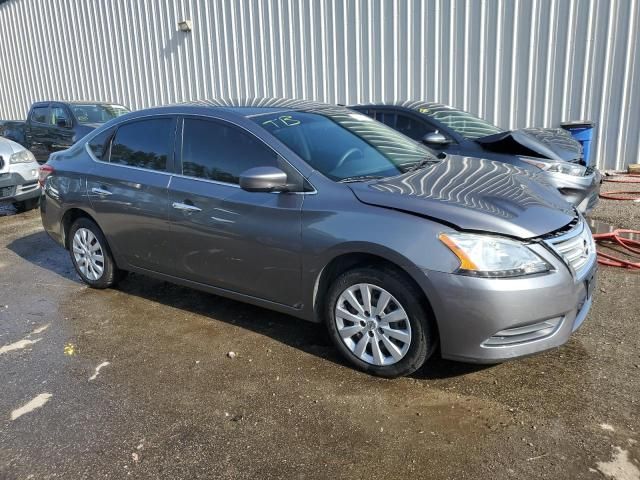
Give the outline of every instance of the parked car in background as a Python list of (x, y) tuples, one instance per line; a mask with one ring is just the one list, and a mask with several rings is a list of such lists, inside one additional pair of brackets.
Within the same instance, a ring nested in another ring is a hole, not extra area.
[(81, 279), (93, 288), (108, 288), (117, 282), (125, 271), (133, 271), (287, 313), (306, 320), (325, 323), (336, 347), (355, 367), (386, 378), (407, 374), (420, 367), (440, 343), (443, 357), (474, 362), (496, 362), (560, 346), (580, 326), (591, 306), (596, 262), (593, 238), (581, 215), (554, 190), (537, 181), (538, 172), (491, 160), (452, 156), (436, 159), (426, 147), (366, 116), (342, 107), (302, 101), (266, 99), (178, 105), (135, 112), (110, 122), (65, 151), (53, 154), (41, 172), (45, 178), (41, 219), (48, 234), (67, 250)]
[(21, 145), (25, 145), (25, 133), (24, 129), (25, 121), (0, 120), (0, 136), (13, 141)]
[(17, 143), (0, 136), (0, 203), (12, 203), (18, 211), (25, 211), (37, 207), (41, 191), (38, 182), (38, 173), (39, 166), (31, 152)]
[(39, 162), (45, 162), (51, 153), (68, 148), (88, 133), (108, 121), (129, 112), (127, 108), (117, 104), (86, 101), (65, 102), (61, 101), (45, 101), (35, 103), (30, 107), (26, 122), (4, 121), (5, 127), (0, 124), (0, 129), (5, 129), (7, 137), (21, 144), (31, 151)]
[(602, 177), (597, 169), (585, 165), (581, 145), (563, 129), (529, 128), (507, 131), (467, 112), (437, 103), (408, 100), (391, 103), (359, 105), (349, 107), (378, 120), (417, 141), (421, 141), (434, 150), (456, 155), (492, 159), (525, 168), (531, 166), (545, 172), (544, 178), (584, 214), (589, 214), (598, 203)]

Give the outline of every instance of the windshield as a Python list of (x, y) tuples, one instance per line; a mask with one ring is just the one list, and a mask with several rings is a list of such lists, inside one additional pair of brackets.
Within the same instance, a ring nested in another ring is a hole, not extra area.
[(490, 123), (467, 112), (455, 109), (444, 105), (436, 104), (432, 104), (419, 108), (419, 112), (424, 114), (438, 121), (466, 138), (473, 140), (487, 136), (503, 132), (504, 130)]
[(101, 124), (130, 112), (126, 107), (119, 105), (95, 104), (72, 104), (70, 107), (75, 118), (81, 124)]
[(428, 150), (409, 138), (364, 115), (343, 109), (327, 110), (320, 113), (302, 112), (273, 113), (251, 117), (254, 121), (270, 132), (306, 161), (312, 167), (334, 181), (353, 181), (394, 176), (405, 172), (425, 161), (438, 161)]

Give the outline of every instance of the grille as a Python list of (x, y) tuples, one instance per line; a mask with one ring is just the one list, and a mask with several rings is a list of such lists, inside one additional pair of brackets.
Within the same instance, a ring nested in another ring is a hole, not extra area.
[(559, 254), (578, 276), (582, 274), (584, 269), (590, 264), (596, 253), (593, 238), (589, 229), (582, 219), (575, 227), (565, 234), (548, 239), (547, 243)]

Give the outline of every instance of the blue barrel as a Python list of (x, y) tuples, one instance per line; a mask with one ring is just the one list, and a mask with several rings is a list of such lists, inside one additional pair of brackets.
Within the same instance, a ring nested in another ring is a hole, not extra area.
[(586, 166), (591, 166), (590, 149), (594, 134), (594, 130), (596, 125), (595, 122), (589, 121), (568, 121), (560, 124), (563, 129), (568, 131), (572, 136), (576, 140), (582, 145), (584, 162)]

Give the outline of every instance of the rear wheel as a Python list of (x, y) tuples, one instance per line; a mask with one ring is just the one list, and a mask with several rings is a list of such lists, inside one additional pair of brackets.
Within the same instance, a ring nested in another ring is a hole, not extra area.
[(87, 218), (80, 218), (74, 222), (69, 231), (69, 250), (72, 261), (77, 272), (83, 281), (92, 288), (104, 289), (115, 285), (123, 275), (117, 268), (113, 259), (106, 240), (98, 226), (91, 220)]
[(17, 212), (21, 213), (37, 208), (39, 205), (39, 198), (32, 198), (30, 199), (12, 203)]
[(401, 274), (389, 269), (362, 268), (346, 272), (336, 279), (328, 292), (325, 319), (329, 333), (335, 345), (347, 360), (359, 369), (374, 375), (391, 378), (409, 374), (420, 368), (435, 349), (436, 341), (432, 320), (430, 313), (420, 300), (421, 296), (416, 286)]

